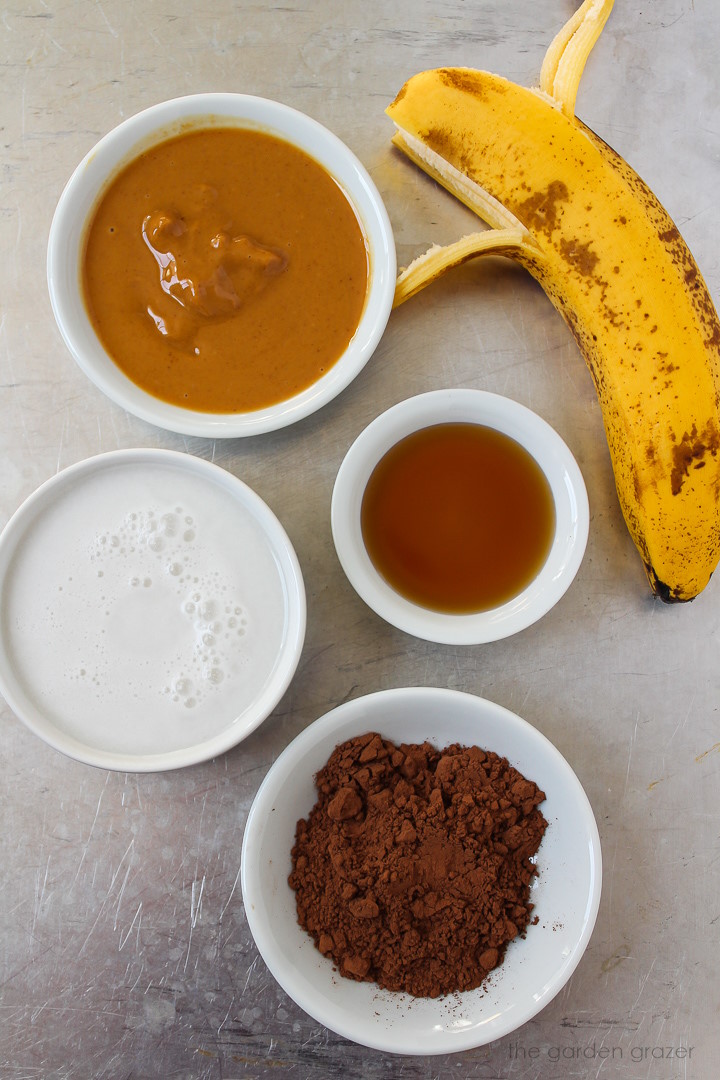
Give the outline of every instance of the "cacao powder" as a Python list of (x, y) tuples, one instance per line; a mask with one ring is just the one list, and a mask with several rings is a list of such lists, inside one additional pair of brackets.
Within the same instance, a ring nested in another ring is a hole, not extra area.
[(456, 744), (439, 751), (429, 743), (396, 745), (373, 731), (338, 745), (316, 777), (318, 800), (308, 818), (298, 821), (289, 884), (295, 891), (298, 923), (311, 935), (321, 953), (332, 959), (341, 975), (419, 997), (434, 997), (477, 988), (502, 961), (508, 942), (525, 933), (532, 916), (530, 886), (537, 869), (532, 861), (548, 825), (538, 808), (546, 795), (498, 754)]

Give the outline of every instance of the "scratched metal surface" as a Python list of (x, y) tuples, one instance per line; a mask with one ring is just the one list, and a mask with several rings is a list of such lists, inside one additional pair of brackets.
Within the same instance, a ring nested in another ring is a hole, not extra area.
[[(465, 268), (397, 311), (371, 364), (337, 401), (291, 429), (245, 441), (187, 439), (152, 428), (114, 406), (74, 367), (53, 324), (44, 278), (45, 245), (54, 205), (71, 170), (101, 134), (138, 109), (170, 96), (205, 90), (243, 91), (276, 98), (311, 114), (346, 140), (370, 170), (389, 208), (401, 264), (430, 245), (470, 230), (471, 216), (391, 151), (385, 106), (414, 71), (447, 63), (485, 67), (527, 84), (536, 80), (545, 46), (575, 5), (571, 0), (364, 0), (288, 0), (282, 3), (29, 0), (3, 6), (0, 24), (0, 416), (0, 526), (37, 486), (60, 469), (97, 452), (132, 446), (170, 447), (213, 460), (249, 482), (281, 517), (297, 549), (308, 588), (309, 630), (297, 677), (276, 712), (244, 744), (217, 761), (176, 773), (137, 776), (102, 772), (68, 760), (29, 734), (3, 703), (0, 853), (0, 1077), (14, 1079), (294, 1077), (553, 1077), (710, 1078), (720, 1049), (716, 971), (720, 909), (719, 579), (690, 607), (666, 608), (651, 599), (617, 505), (600, 415), (588, 374), (565, 325), (533, 281), (508, 263)], [(577, 771), (598, 817), (606, 869), (599, 919), (588, 951), (568, 986), (531, 1024), (491, 1046), (443, 1059), (398, 1058), (364, 1050), (319, 1027), (276, 987), (249, 937), (238, 883), (245, 816), (262, 777), (286, 744), (316, 717), (349, 696), (404, 684), (438, 684), (481, 694), (519, 713), (550, 737)], [(332, 547), (328, 513), (333, 478), (349, 442), (379, 411), (408, 395), (448, 385), (471, 386), (508, 394), (540, 412), (570, 444), (586, 476), (593, 518), (586, 559), (570, 592), (540, 624), (507, 641), (479, 648), (436, 647), (395, 632), (370, 613), (345, 581)], [(720, 78), (716, 55), (720, 10), (713, 0), (656, 0), (640, 5), (619, 3), (583, 77), (577, 112), (647, 178), (683, 231), (717, 301), (720, 296)]]

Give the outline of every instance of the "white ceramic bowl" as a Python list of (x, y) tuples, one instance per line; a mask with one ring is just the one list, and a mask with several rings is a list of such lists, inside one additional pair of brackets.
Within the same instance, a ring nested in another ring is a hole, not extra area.
[[(601, 891), (601, 852), (596, 824), (588, 799), (568, 763), (545, 737), (519, 717), (486, 700), (456, 691), (422, 687), (383, 691), (345, 703), (316, 721), (293, 741), (272, 766), (256, 795), (246, 824), (242, 854), (242, 888), (247, 919), (259, 951), (280, 986), (312, 1017), (337, 1033), (360, 1044), (399, 1054), (428, 1055), (467, 1050), (500, 1038), (533, 1018), (564, 986), (583, 955), (595, 923)], [(371, 730), (395, 742), (476, 745), (499, 754), (542, 788), (547, 798), (540, 808), (549, 824), (536, 858), (539, 871), (531, 893), (539, 922), (509, 945), (503, 962), (482, 988), (440, 999), (418, 999), (341, 977), (297, 922), (294, 893), (287, 883), (297, 820), (307, 816), (318, 798), (313, 779), (338, 743)]]
[(42, 485), (20, 506), (0, 536), (0, 690), (17, 717), (49, 744), (72, 757), (98, 767), (126, 771), (158, 771), (185, 766), (217, 756), (239, 743), (272, 712), (294, 676), (304, 640), (306, 608), (303, 580), (295, 552), (280, 522), (254, 491), (226, 470), (197, 457), (168, 450), (134, 449), (99, 455), (67, 468)]
[[(131, 413), (162, 428), (189, 435), (213, 437), (237, 437), (269, 431), (293, 423), (328, 403), (356, 377), (377, 347), (391, 310), (396, 276), (395, 248), (388, 215), (375, 185), (358, 159), (338, 138), (310, 117), (278, 102), (246, 95), (213, 93), (184, 97), (162, 102), (127, 119), (100, 140), (75, 170), (58, 203), (50, 230), (47, 261), (49, 291), (56, 322), (70, 352), (85, 374), (110, 398)], [(274, 406), (245, 413), (216, 414), (196, 411), (165, 403), (142, 390), (122, 373), (101, 345), (85, 310), (80, 283), (81, 262), (85, 231), (100, 194), (119, 168), (153, 144), (170, 137), (190, 122), (198, 126), (233, 125), (263, 130), (303, 149), (335, 178), (353, 204), (368, 239), (370, 268), (369, 289), (361, 321), (345, 353), (315, 384), (293, 397)]]
[[(351, 584), (363, 600), (386, 621), (409, 634), (435, 642), (453, 644), (479, 644), (507, 637), (533, 624), (563, 596), (578, 570), (586, 547), (589, 525), (589, 511), (587, 494), (581, 472), (566, 444), (542, 418), (517, 402), (495, 394), (471, 389), (442, 389), (404, 400), (375, 419), (353, 443), (340, 466), (334, 486), (331, 515), (333, 536), (339, 560)], [(448, 614), (421, 607), (397, 593), (377, 571), (366, 550), (361, 531), (361, 508), (364, 491), (375, 466), (394, 444), (418, 429), (449, 422), (469, 422), (492, 427), (516, 440), (536, 460), (549, 482), (555, 506), (556, 526), (549, 557), (533, 581), (513, 599), (490, 610), (467, 614)]]

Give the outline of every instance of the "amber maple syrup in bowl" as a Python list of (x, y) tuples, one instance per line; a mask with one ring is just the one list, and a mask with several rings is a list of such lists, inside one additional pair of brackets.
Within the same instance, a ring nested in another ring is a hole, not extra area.
[(513, 598), (536, 577), (550, 550), (555, 527), (555, 507), (549, 482), (534, 458), (514, 439), (484, 424), (448, 423), (423, 428), (398, 441), (377, 464), (369, 480), (362, 500), (361, 523), (363, 540), (373, 565), (393, 588), (416, 604), (448, 613), (470, 613), (495, 607)]
[(350, 582), (369, 606), (394, 626), (424, 639), (448, 643), (471, 644), (500, 639), (525, 628), (546, 613), (564, 594), (580, 566), (587, 539), (589, 519), (587, 496), (580, 470), (565, 442), (543, 419), (515, 401), (480, 391), (460, 389), (437, 391), (406, 400), (381, 415), (360, 434), (340, 467), (333, 492), (332, 525), (337, 554)]

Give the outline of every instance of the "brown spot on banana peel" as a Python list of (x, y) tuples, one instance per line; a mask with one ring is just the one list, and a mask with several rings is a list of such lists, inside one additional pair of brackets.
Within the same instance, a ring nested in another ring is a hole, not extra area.
[(482, 73), (466, 68), (439, 68), (437, 74), (445, 86), (477, 97), (485, 92), (485, 85), (482, 79)]
[[(592, 251), (589, 243), (584, 244), (575, 240), (569, 241), (564, 239), (560, 241), (559, 249), (561, 254), (571, 268), (581, 275), (590, 278), (594, 277), (599, 260), (599, 256)], [(619, 267), (615, 267), (614, 271), (619, 273)]]
[(673, 495), (679, 495), (691, 469), (703, 468), (707, 463), (707, 457), (716, 458), (720, 449), (720, 434), (717, 427), (710, 421), (700, 435), (694, 425), (690, 432), (685, 432), (681, 440), (673, 448), (673, 467), (671, 477), (671, 488)]
[(518, 201), (508, 200), (506, 204), (511, 211), (533, 234), (544, 234), (549, 240), (559, 227), (562, 214), (562, 204), (568, 202), (570, 193), (566, 184), (560, 180), (553, 180), (544, 190), (535, 192), (525, 199)]

